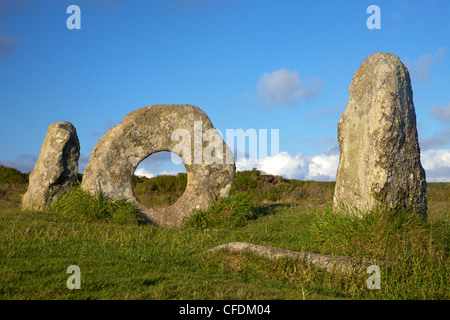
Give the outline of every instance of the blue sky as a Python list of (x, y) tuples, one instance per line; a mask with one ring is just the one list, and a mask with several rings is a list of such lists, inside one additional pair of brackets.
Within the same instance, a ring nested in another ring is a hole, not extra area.
[[(117, 124), (132, 110), (154, 104), (190, 104), (198, 106), (208, 114), (214, 126), (223, 133), (228, 129), (279, 129), (279, 154), (258, 160), (257, 167), (267, 172), (300, 179), (334, 180), (338, 161), (337, 124), (348, 103), (348, 88), (354, 73), (367, 56), (377, 51), (393, 53), (399, 57), (411, 73), (422, 158), (428, 181), (450, 181), (450, 64), (449, 60), (450, 40), (450, 2), (445, 0), (335, 1), (202, 0), (130, 1), (110, 0), (0, 0), (0, 164), (15, 167), (23, 171), (31, 171), (38, 156), (48, 125), (58, 121), (69, 121), (76, 127), (81, 146), (80, 171), (84, 169), (95, 144), (108, 129)], [(182, 166), (174, 166), (167, 155), (156, 154), (143, 161), (137, 170), (148, 175), (185, 170)], [(69, 30), (65, 23), (70, 16), (65, 9), (73, 3), (81, 8), (81, 29)], [(381, 29), (368, 30), (366, 22), (370, 15), (366, 11), (371, 4), (381, 8)], [(237, 159), (238, 170), (250, 168), (243, 159)]]

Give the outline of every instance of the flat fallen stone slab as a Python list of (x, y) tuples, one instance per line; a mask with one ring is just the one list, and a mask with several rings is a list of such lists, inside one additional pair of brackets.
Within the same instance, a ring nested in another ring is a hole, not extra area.
[[(206, 251), (209, 252), (213, 252), (225, 249), (236, 252), (252, 252), (269, 259), (290, 258), (305, 260), (308, 262), (329, 272), (338, 271), (349, 273), (358, 272), (365, 272), (370, 265), (377, 264), (365, 259), (358, 259), (346, 256), (336, 256), (312, 253), (301, 251), (295, 251), (279, 248), (269, 246), (259, 245), (243, 242), (232, 242), (220, 245)], [(390, 263), (382, 263), (382, 265), (390, 265)]]

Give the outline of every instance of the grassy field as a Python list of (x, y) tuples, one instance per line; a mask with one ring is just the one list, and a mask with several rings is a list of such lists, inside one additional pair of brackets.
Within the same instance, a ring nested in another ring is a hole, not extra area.
[[(102, 198), (85, 195), (78, 189), (45, 212), (23, 212), (19, 210), (20, 199), (26, 189), (28, 176), (9, 168), (0, 167), (0, 299), (296, 299), (450, 299), (449, 247), (450, 183), (428, 183), (429, 216), (426, 221), (402, 211), (381, 210), (366, 214), (362, 219), (353, 219), (346, 214), (336, 215), (330, 209), (334, 186), (334, 182), (318, 182), (290, 180), (279, 177), (261, 175), (258, 171), (238, 172), (229, 199), (215, 202), (210, 210), (195, 213), (182, 229), (170, 229), (141, 224), (132, 206), (118, 202), (111, 203)], [(224, 251), (207, 254), (208, 249), (231, 241), (241, 241), (293, 250), (302, 250), (318, 253), (370, 258), (376, 261), (391, 261), (392, 268), (381, 268), (381, 289), (367, 289), (368, 273), (343, 274), (338, 272), (328, 273), (304, 262), (291, 259), (269, 260), (250, 253), (232, 253)], [(135, 191), (139, 199), (148, 205), (163, 206), (174, 202), (183, 192), (186, 182), (186, 176), (182, 174), (175, 177), (135, 178)], [(66, 283), (70, 274), (65, 272), (70, 265), (78, 265), (81, 272), (81, 290), (68, 290)]]

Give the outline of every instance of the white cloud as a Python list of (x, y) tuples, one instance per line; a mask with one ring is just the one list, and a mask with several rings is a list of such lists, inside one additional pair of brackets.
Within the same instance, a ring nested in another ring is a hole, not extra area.
[(264, 172), (265, 174), (278, 175), (288, 178), (295, 179), (304, 179), (307, 174), (307, 165), (309, 161), (309, 157), (300, 153), (294, 156), (289, 155), (287, 152), (282, 152), (274, 156), (269, 156), (265, 158), (254, 161), (251, 161), (248, 157), (239, 159), (236, 162), (236, 167), (237, 171), (249, 170), (256, 168)]
[(425, 170), (426, 174), (426, 180), (429, 182), (450, 182), (450, 149), (442, 149), (438, 150), (427, 150), (421, 153), (421, 163)]
[[(247, 158), (239, 159), (235, 162), (237, 171), (256, 169), (260, 170), (267, 174), (278, 175), (291, 179), (311, 180), (322, 181), (335, 181), (337, 169), (339, 162), (339, 148), (334, 147), (317, 156), (310, 157), (301, 153), (295, 155), (291, 155), (286, 152), (282, 152), (274, 156), (267, 157), (263, 159), (258, 159), (255, 163)], [(438, 150), (427, 150), (422, 152), (421, 157), (421, 162), (426, 172), (426, 180), (429, 182), (450, 182), (450, 149), (442, 149)]]
[(303, 177), (307, 175), (307, 164), (309, 160), (309, 157), (301, 153), (299, 153), (294, 156), (292, 156), (285, 152), (282, 152), (275, 156), (265, 158), (260, 160), (259, 169), (268, 174), (278, 175), (283, 176), (287, 178), (292, 179), (299, 177)]
[(179, 170), (175, 170), (173, 171), (163, 171), (158, 174), (161, 175), (171, 175), (175, 176), (179, 174), (177, 173), (181, 173), (184, 171)]
[(421, 160), (423, 167), (427, 170), (433, 170), (442, 166), (450, 166), (450, 150), (443, 149), (441, 150), (430, 150), (424, 151), (421, 155)]
[(434, 54), (424, 54), (420, 55), (418, 59), (414, 61), (405, 60), (405, 64), (407, 67), (413, 80), (419, 83), (429, 81), (430, 77), (430, 71), (433, 66), (438, 62), (442, 61), (445, 56), (446, 47), (442, 47)]
[(336, 180), (336, 174), (339, 162), (339, 154), (333, 154), (329, 155), (325, 154), (321, 154), (323, 155), (316, 156), (312, 158), (309, 164), (308, 177), (309, 180)]
[(147, 170), (148, 169), (143, 168), (139, 168), (137, 169), (136, 169), (134, 174), (137, 176), (141, 176), (149, 178), (152, 178), (158, 175), (171, 175), (175, 176), (179, 173), (184, 172), (180, 170), (168, 171), (164, 170), (156, 174)]
[(314, 180), (325, 181), (335, 180), (337, 167), (339, 160), (339, 155), (327, 151), (319, 156), (310, 157), (302, 153), (298, 153), (293, 156), (285, 152), (281, 152), (277, 155), (259, 159), (255, 162), (246, 158), (236, 160), (236, 168), (238, 171), (249, 170), (256, 168), (266, 174), (277, 175), (290, 179)]
[(151, 178), (155, 177), (155, 174), (146, 170), (145, 168), (139, 168), (137, 169), (136, 169), (134, 174), (137, 176), (141, 176), (149, 178)]
[(282, 68), (271, 73), (264, 73), (259, 80), (257, 84), (258, 90), (258, 95), (262, 100), (265, 105), (273, 104), (280, 105), (293, 105), (301, 102), (305, 102), (313, 98), (320, 93), (323, 82), (320, 79), (313, 77), (309, 84), (300, 78), (298, 71), (292, 71)]

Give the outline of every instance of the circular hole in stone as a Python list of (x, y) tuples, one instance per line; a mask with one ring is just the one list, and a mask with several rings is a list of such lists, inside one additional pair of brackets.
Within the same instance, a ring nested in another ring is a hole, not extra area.
[(136, 169), (133, 178), (133, 185), (136, 198), (143, 204), (149, 207), (158, 208), (170, 206), (176, 202), (183, 194), (186, 188), (187, 182), (187, 176), (186, 169), (180, 157), (172, 152), (164, 151), (152, 154), (141, 162)]

